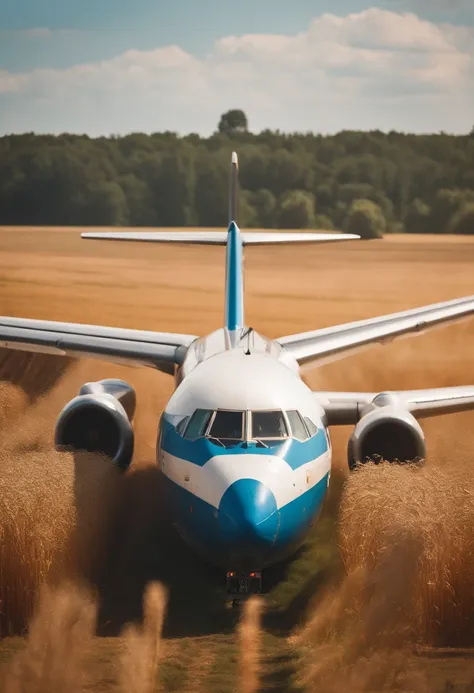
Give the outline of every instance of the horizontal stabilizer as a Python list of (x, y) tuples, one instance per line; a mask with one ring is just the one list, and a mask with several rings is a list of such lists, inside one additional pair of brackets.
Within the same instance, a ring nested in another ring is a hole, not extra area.
[[(217, 245), (226, 246), (228, 238), (228, 231), (119, 231), (115, 232), (92, 232), (82, 233), (81, 237), (85, 239), (123, 241), (132, 241), (158, 243), (174, 243), (208, 245)], [(351, 234), (296, 232), (263, 232), (242, 232), (241, 236), (243, 245), (287, 244), (296, 243), (325, 243), (354, 240), (359, 240), (359, 236)]]

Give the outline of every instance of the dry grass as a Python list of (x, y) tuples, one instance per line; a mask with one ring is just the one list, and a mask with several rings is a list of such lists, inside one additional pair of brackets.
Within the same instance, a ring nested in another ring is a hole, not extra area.
[(259, 688), (259, 666), (261, 642), (260, 643), (261, 635), (260, 625), (262, 605), (261, 599), (254, 597), (245, 603), (244, 611), (239, 630), (240, 658), (240, 675), (241, 677), (239, 690), (243, 693), (256, 693)]
[(39, 586), (47, 580), (55, 583), (78, 574), (92, 581), (98, 580), (104, 555), (104, 545), (112, 516), (112, 506), (118, 494), (120, 480), (116, 471), (105, 458), (83, 454), (71, 455), (52, 451), (43, 419), (36, 406), (27, 411), (22, 428), (15, 426), (4, 438), (0, 452), (0, 596), (2, 607), (0, 617), (0, 634), (23, 633), (34, 608)]
[[(92, 639), (95, 633), (97, 613), (97, 602), (88, 591), (73, 583), (64, 583), (56, 588), (42, 587), (36, 614), (31, 624), (26, 647), (15, 656), (3, 675), (2, 689), (7, 693), (80, 693), (87, 682), (85, 665), (92, 646)], [(150, 583), (147, 587), (144, 598), (144, 623), (142, 628), (128, 626), (123, 633), (124, 646), (117, 663), (119, 675), (116, 690), (125, 693), (153, 693), (156, 687), (162, 630), (166, 605), (166, 592), (161, 584)]]
[(421, 693), (428, 690), (425, 677), (417, 664), (410, 660), (411, 627), (413, 623), (411, 610), (414, 591), (417, 583), (416, 564), (421, 548), (418, 540), (409, 537), (392, 536), (393, 542), (373, 565), (363, 565), (349, 572), (340, 587), (329, 592), (303, 631), (295, 640), (305, 651), (302, 681), (308, 691), (319, 691), (326, 693), (348, 690), (358, 693), (381, 691), (410, 691)]
[(411, 571), (411, 579), (403, 578), (403, 590), (408, 600), (402, 614), (410, 629), (410, 639), (438, 646), (474, 644), (474, 585), (472, 581), (472, 558), (474, 551), (474, 469), (456, 465), (444, 468), (428, 467), (418, 470), (410, 470), (384, 465), (379, 469), (371, 466), (361, 469), (352, 477), (342, 500), (341, 517), (341, 546), (349, 573), (363, 566), (368, 571), (377, 570), (389, 551), (399, 551), (393, 573), (388, 579), (391, 584), (399, 580), (404, 571)]
[(96, 610), (95, 603), (87, 592), (74, 585), (65, 584), (58, 589), (42, 588), (37, 613), (31, 625), (26, 647), (14, 659), (6, 673), (2, 689), (7, 693), (79, 693), (83, 690), (85, 654), (95, 630)]
[[(89, 591), (73, 583), (64, 583), (56, 588), (42, 586), (35, 616), (32, 621), (26, 645), (12, 660), (4, 670), (0, 682), (5, 693), (78, 693), (91, 686), (87, 674), (87, 665), (94, 647), (93, 639), (97, 615), (97, 602)], [(142, 627), (127, 625), (122, 632), (121, 648), (114, 653), (116, 675), (112, 688), (119, 693), (152, 693), (159, 687), (158, 672), (165, 645), (162, 639), (163, 624), (166, 616), (167, 590), (159, 583), (149, 583), (145, 590), (143, 602), (144, 610)], [(262, 607), (261, 601), (254, 598), (246, 604), (238, 627), (240, 662), (240, 683), (237, 689), (243, 693), (255, 693), (259, 688), (259, 676), (261, 639), (260, 618)], [(195, 690), (200, 671), (199, 662), (193, 664), (195, 678), (186, 682), (186, 690)], [(205, 668), (212, 664), (207, 653)]]
[(132, 691), (136, 693), (153, 693), (156, 687), (160, 652), (160, 648), (167, 596), (164, 588), (158, 584), (150, 584), (145, 591), (144, 602), (144, 623), (141, 629), (134, 626), (129, 626), (124, 633), (125, 649), (121, 660), (120, 673), (120, 682), (122, 693), (128, 693)]
[[(94, 361), (75, 362), (48, 356), (0, 352), (0, 575), (2, 632), (23, 632), (34, 607), (40, 584), (79, 574), (99, 584), (107, 545), (120, 555), (113, 569), (123, 577), (150, 549), (151, 543), (141, 542), (155, 506), (152, 473), (157, 421), (172, 388), (171, 379), (161, 374)], [(422, 691), (425, 681), (402, 652), (406, 643), (422, 640), (437, 643), (472, 643), (474, 602), (470, 574), (474, 527), (472, 451), (474, 440), (471, 413), (426, 421), (429, 463), (419, 472), (395, 468), (362, 469), (348, 481), (341, 506), (341, 549), (349, 573), (345, 583), (317, 607), (299, 641), (306, 651), (306, 684), (321, 691)], [(0, 314), (95, 323), (203, 334), (221, 326), (224, 276), (223, 249), (81, 242), (78, 231), (0, 230)], [(247, 323), (272, 337), (474, 293), (474, 244), (471, 239), (422, 238), (390, 238), (380, 242), (306, 248), (251, 248), (246, 255)], [(308, 374), (313, 388), (371, 390), (459, 385), (473, 382), (474, 327), (473, 322), (373, 350)], [(138, 399), (136, 471), (122, 482), (104, 459), (56, 453), (51, 445), (54, 422), (60, 410), (86, 380), (120, 376), (136, 387)], [(345, 446), (349, 429), (334, 431), (334, 475), (346, 477)], [(216, 650), (209, 675), (229, 657), (231, 642), (221, 657)], [(130, 589), (126, 580), (116, 592), (118, 598)], [(146, 627), (131, 639), (146, 637)], [(225, 690), (220, 679), (213, 689)], [(255, 672), (248, 680), (256, 687)]]

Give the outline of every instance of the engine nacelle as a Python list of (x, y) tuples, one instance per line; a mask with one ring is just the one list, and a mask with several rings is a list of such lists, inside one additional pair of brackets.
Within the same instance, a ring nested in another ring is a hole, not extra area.
[(115, 464), (122, 469), (127, 469), (132, 461), (134, 446), (134, 435), (132, 423), (136, 405), (136, 397), (134, 389), (124, 381), (116, 379), (107, 379), (98, 382), (88, 383), (82, 386), (78, 395), (65, 406), (58, 418), (55, 430), (55, 443), (57, 447), (102, 454), (110, 457)]
[(372, 404), (373, 408), (364, 415), (356, 425), (348, 444), (348, 458), (349, 466), (352, 470), (357, 464), (381, 460), (399, 463), (418, 462), (426, 457), (426, 450), (425, 437), (420, 425), (413, 415), (398, 404), (395, 400), (390, 401), (386, 395), (379, 395)]

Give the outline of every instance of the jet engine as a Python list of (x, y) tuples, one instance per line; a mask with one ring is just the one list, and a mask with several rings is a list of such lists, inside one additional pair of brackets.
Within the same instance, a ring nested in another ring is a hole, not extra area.
[(58, 418), (55, 430), (55, 443), (57, 447), (102, 454), (110, 458), (120, 469), (128, 469), (132, 460), (134, 445), (134, 435), (132, 424), (136, 403), (136, 397), (134, 389), (124, 381), (116, 379), (107, 379), (97, 382), (87, 383), (81, 387), (78, 395), (65, 406)]
[(350, 470), (354, 469), (357, 463), (375, 462), (383, 460), (388, 462), (402, 464), (412, 462), (419, 462), (426, 457), (426, 451), (425, 436), (418, 422), (410, 412), (402, 406), (394, 395), (381, 394), (374, 399), (369, 408), (356, 425), (348, 444), (348, 459)]

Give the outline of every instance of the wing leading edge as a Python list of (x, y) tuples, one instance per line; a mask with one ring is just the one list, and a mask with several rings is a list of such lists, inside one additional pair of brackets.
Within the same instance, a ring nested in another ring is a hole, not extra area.
[(308, 332), (281, 337), (277, 341), (295, 357), (304, 371), (318, 365), (322, 365), (345, 357), (375, 343), (388, 343), (396, 339), (424, 333), (432, 329), (462, 320), (474, 314), (474, 296), (470, 296), (401, 312)]
[(120, 328), (18, 318), (0, 317), (0, 347), (31, 352), (47, 353), (65, 356), (96, 358), (127, 365), (152, 367), (173, 375), (175, 365), (180, 363), (187, 348), (197, 337), (192, 335), (135, 330)]
[(365, 413), (375, 408), (389, 404), (399, 406), (408, 411), (417, 419), (472, 410), (474, 409), (474, 385), (466, 386), (407, 391), (396, 391), (380, 393), (354, 392), (315, 392), (314, 395), (317, 400), (324, 408), (328, 425), (355, 425)]

